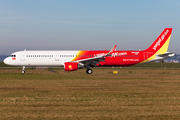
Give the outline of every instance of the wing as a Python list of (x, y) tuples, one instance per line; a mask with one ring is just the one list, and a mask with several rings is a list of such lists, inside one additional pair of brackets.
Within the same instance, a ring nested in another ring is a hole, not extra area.
[(83, 59), (75, 61), (73, 62), (79, 62), (79, 65), (83, 66), (87, 68), (90, 68), (90, 66), (98, 67), (97, 66), (98, 63), (100, 66), (100, 62), (102, 62), (103, 61), (104, 63), (107, 56), (111, 56), (111, 54), (116, 50), (116, 46), (118, 45), (115, 45), (110, 51), (110, 52), (102, 56), (96, 56), (91, 58), (85, 59)]

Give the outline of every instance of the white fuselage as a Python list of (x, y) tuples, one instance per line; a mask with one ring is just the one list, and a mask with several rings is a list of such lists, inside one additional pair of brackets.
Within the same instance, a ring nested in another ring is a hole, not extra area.
[(64, 64), (64, 62), (73, 60), (73, 58), (77, 55), (78, 51), (20, 51), (11, 54), (11, 57), (6, 58), (3, 62), (9, 65), (18, 66), (63, 66)]

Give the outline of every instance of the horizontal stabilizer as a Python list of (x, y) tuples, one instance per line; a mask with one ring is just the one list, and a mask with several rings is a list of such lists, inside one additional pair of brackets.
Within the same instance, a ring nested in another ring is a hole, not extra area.
[(163, 59), (169, 58), (175, 56), (176, 54), (175, 53), (167, 52), (163, 54), (157, 54), (158, 57), (163, 57)]

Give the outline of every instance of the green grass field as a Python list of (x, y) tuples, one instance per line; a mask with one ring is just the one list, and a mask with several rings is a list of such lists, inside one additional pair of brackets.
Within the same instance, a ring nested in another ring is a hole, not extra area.
[[(52, 69), (58, 73), (51, 72), (46, 69), (27, 69), (25, 74), (21, 74), (21, 68), (17, 69), (0, 69), (0, 119), (10, 119), (14, 120), (25, 119), (36, 119), (40, 120), (61, 119), (74, 119), (72, 120), (81, 119), (105, 120), (114, 119), (155, 119), (153, 120), (162, 119), (180, 119), (180, 70), (176, 69), (144, 68), (93, 68), (93, 75), (87, 75), (84, 68), (73, 72), (66, 72), (62, 69)], [(112, 74), (115, 70), (119, 71), (119, 74)]]

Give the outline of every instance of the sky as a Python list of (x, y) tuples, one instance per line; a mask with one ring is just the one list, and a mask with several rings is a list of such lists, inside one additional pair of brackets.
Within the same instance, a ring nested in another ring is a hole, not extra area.
[(26, 49), (27, 50), (110, 50), (115, 45), (117, 45), (117, 50), (143, 50), (149, 47), (164, 29), (165, 28), (173, 28), (169, 49), (170, 52), (174, 52), (180, 55), (180, 33), (180, 1), (178, 0), (108, 0), (0, 0), (0, 55), (8, 55), (14, 52)]

